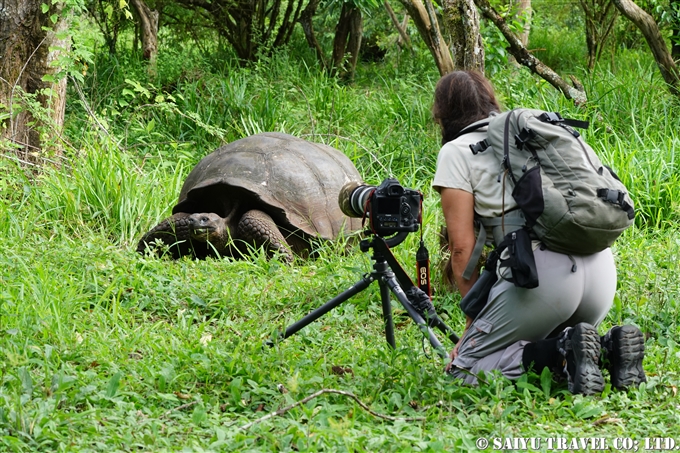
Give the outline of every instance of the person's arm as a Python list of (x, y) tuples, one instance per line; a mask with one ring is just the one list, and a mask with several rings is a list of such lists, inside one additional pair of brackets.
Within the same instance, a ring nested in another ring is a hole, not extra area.
[(479, 276), (479, 272), (477, 268), (469, 280), (463, 279), (463, 273), (473, 252), (476, 240), (474, 230), (474, 198), (472, 194), (461, 189), (441, 188), (441, 202), (444, 214), (449, 240), (449, 247), (451, 255), (451, 264), (455, 283), (462, 296), (465, 296)]
[[(472, 194), (461, 189), (441, 188), (441, 199), (449, 240), (449, 246), (451, 254), (451, 264), (455, 282), (462, 296), (465, 296), (479, 276), (478, 268), (474, 271), (470, 280), (463, 279), (463, 273), (472, 254), (476, 240), (474, 230), (474, 198)], [(461, 338), (472, 323), (473, 319), (466, 315), (466, 326)], [(451, 360), (457, 356), (460, 341), (451, 352)], [(451, 362), (446, 366), (447, 371), (451, 366)]]

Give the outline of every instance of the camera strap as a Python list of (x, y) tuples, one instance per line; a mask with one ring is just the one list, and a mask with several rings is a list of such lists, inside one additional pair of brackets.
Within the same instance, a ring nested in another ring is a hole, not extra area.
[(416, 267), (418, 287), (431, 299), (430, 268), (429, 253), (424, 241), (423, 237), (422, 214), (423, 210), (422, 209), (423, 197), (421, 196), (420, 204), (421, 204), (420, 214), (418, 220), (420, 227), (420, 244), (416, 254)]
[[(365, 206), (364, 206), (362, 218), (362, 228), (364, 228), (367, 218), (367, 213), (371, 211), (372, 209), (372, 204), (373, 196), (377, 188), (373, 188), (370, 193), (366, 198)], [(370, 221), (369, 223), (370, 228), (371, 226), (371, 232), (375, 234), (377, 234), (376, 233)]]
[(429, 253), (422, 238), (416, 254), (417, 272), (418, 287), (426, 294), (431, 297), (429, 258)]

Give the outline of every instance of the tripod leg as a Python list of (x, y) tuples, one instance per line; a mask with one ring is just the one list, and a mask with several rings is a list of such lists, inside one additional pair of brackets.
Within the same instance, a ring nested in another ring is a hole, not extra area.
[(312, 322), (319, 318), (355, 295), (367, 288), (375, 279), (371, 276), (366, 276), (347, 290), (343, 292), (323, 305), (317, 308), (301, 319), (286, 328), (284, 332), (280, 335), (280, 339), (288, 338)]
[(443, 346), (439, 341), (432, 330), (427, 324), (423, 318), (410, 303), (407, 297), (393, 273), (391, 273), (382, 277), (389, 288), (405, 309), (409, 315), (418, 326), (422, 333), (427, 337), (435, 351), (444, 359), (448, 359), (449, 357)]
[[(408, 290), (415, 286), (410, 278), (395, 258), (384, 239), (380, 237), (375, 237), (372, 243), (376, 256), (381, 256), (393, 273), (399, 285), (404, 289)], [(430, 325), (436, 327), (450, 339), (455, 345), (460, 339), (451, 328), (444, 323), (435, 313), (436, 319), (429, 319)], [(376, 266), (376, 270), (386, 271), (388, 267), (381, 267), (379, 270)]]
[(382, 279), (379, 279), (379, 284), (382, 303), (383, 317), (385, 325), (385, 333), (387, 342), (394, 350), (396, 347), (394, 332), (394, 328), (390, 296), (390, 289)]

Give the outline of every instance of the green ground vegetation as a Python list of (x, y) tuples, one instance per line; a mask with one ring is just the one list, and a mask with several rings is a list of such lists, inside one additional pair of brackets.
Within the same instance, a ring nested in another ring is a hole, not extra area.
[[(594, 397), (575, 396), (545, 375), (529, 375), (515, 382), (491, 375), (478, 388), (463, 387), (442, 373), (443, 363), (426, 347), (416, 326), (395, 306), (397, 349), (392, 350), (385, 344), (377, 284), (285, 341), (268, 348), (270, 335), (350, 286), (371, 268), (370, 256), (343, 242), (322, 247), (318, 259), (287, 264), (256, 251), (249, 260), (170, 261), (135, 254), (138, 237), (170, 212), (185, 176), (194, 164), (220, 144), (260, 131), (281, 131), (333, 145), (347, 154), (370, 184), (392, 175), (425, 194), (424, 236), (436, 263), (440, 258), (437, 234), (443, 222), (437, 195), (430, 188), (440, 141), (429, 110), (437, 75), (428, 55), (389, 54), (384, 62), (361, 65), (354, 85), (342, 84), (316, 70), (307, 52), (275, 55), (243, 68), (221, 53), (199, 54), (194, 47), (177, 45), (160, 51), (157, 77), (150, 80), (141, 62), (126, 54), (99, 56), (83, 82), (69, 86), (67, 152), (59, 166), (24, 167), (8, 157), (0, 159), (0, 451), (471, 451), (478, 437), (604, 437), (612, 449), (615, 438), (676, 437), (680, 375), (678, 259), (680, 255), (680, 174), (675, 153), (680, 151), (680, 107), (667, 92), (649, 55), (632, 50), (619, 52), (615, 72), (600, 66), (590, 75), (574, 69), (585, 85), (591, 102), (579, 109), (568, 103), (552, 88), (520, 68), (500, 69), (492, 76), (504, 106), (545, 108), (592, 122), (586, 138), (627, 184), (638, 208), (637, 222), (614, 246), (619, 276), (617, 296), (601, 331), (616, 323), (635, 323), (646, 333), (648, 383), (626, 393), (609, 389)], [(457, 332), (464, 326), (457, 295), (446, 289), (434, 270), (435, 306)], [(292, 404), (324, 388), (350, 392), (376, 413), (396, 418), (389, 421), (365, 410), (355, 399), (336, 393), (323, 394), (276, 417), (242, 428), (268, 413)], [(413, 269), (418, 236), (414, 234), (394, 251), (407, 270)]]

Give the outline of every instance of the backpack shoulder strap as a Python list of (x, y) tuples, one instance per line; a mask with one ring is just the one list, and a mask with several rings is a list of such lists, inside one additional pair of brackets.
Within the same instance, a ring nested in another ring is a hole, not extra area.
[[(473, 132), (481, 128), (489, 125), (490, 121), (489, 119), (485, 119), (474, 123), (468, 126), (459, 132), (454, 138), (455, 139), (465, 134)], [(485, 139), (481, 141), (470, 145), (469, 146), (472, 151), (475, 155), (486, 150), (489, 146), (489, 142)]]
[(465, 280), (469, 280), (477, 266), (477, 264), (482, 254), (483, 249), (486, 242), (487, 234), (484, 226), (477, 220), (475, 220), (475, 223), (478, 228), (478, 233), (476, 241), (470, 258), (462, 275)]
[(490, 121), (488, 118), (473, 123), (467, 126), (457, 133), (452, 139), (453, 141), (461, 136), (475, 131), (483, 127), (487, 127)]

